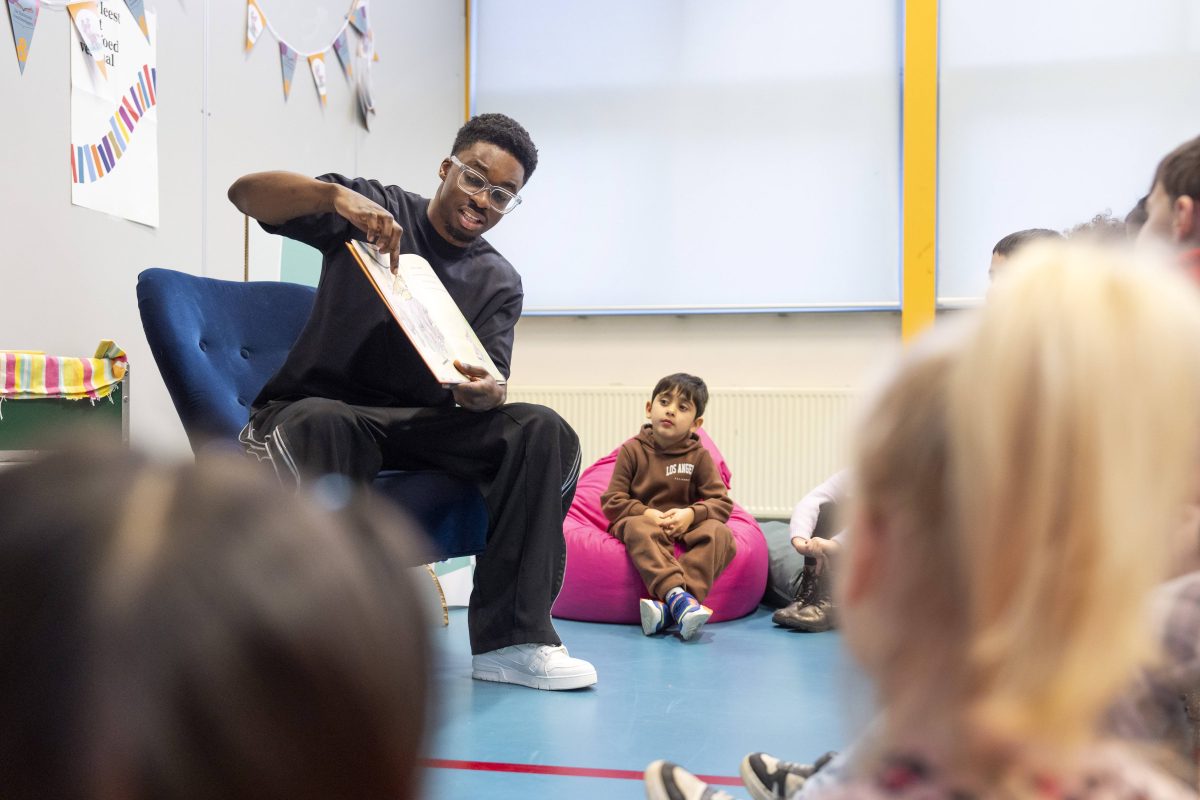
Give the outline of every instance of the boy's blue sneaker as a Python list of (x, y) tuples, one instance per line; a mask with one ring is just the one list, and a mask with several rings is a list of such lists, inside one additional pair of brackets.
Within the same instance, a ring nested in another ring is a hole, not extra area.
[(711, 617), (714, 611), (700, 603), (694, 596), (684, 590), (673, 593), (668, 599), (668, 606), (671, 616), (679, 626), (681, 638), (688, 641)]
[(664, 631), (670, 626), (671, 620), (665, 604), (657, 600), (642, 598), (640, 602), (640, 616), (643, 633), (647, 636), (655, 635)]

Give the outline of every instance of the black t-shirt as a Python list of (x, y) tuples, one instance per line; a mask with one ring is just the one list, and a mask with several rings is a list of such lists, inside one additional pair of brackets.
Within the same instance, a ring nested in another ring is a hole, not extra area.
[[(334, 212), (298, 217), (280, 225), (261, 224), (266, 232), (284, 235), (313, 246), (324, 254), (313, 311), (281, 368), (266, 384), (252, 405), (256, 411), (270, 401), (322, 397), (365, 406), (423, 407), (453, 405), (453, 397), (435, 379), (344, 244), (351, 238), (363, 240), (365, 235)], [(327, 174), (317, 179), (350, 187), (387, 209), (404, 229), (399, 251), (418, 254), (427, 259), (502, 374), (509, 375), (515, 325), (522, 310), (523, 294), (520, 277), (507, 260), (481, 238), (465, 248), (452, 245), (435, 231), (426, 214), (429, 200), (394, 186), (383, 186), (378, 181)]]

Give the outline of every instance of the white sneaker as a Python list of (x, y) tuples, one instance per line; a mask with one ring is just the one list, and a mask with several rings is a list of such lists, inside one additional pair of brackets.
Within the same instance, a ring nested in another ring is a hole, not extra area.
[(686, 770), (670, 762), (659, 760), (649, 764), (644, 773), (644, 788), (648, 800), (735, 800), (732, 795), (714, 788)]
[(698, 631), (713, 615), (713, 610), (702, 604), (691, 594), (685, 590), (679, 589), (668, 593), (666, 604), (672, 618), (678, 624), (681, 638), (685, 640), (691, 639)]
[(517, 684), (537, 689), (550, 690), (567, 690), (587, 687), (597, 683), (597, 674), (593, 665), (586, 661), (569, 657), (566, 647), (541, 644), (521, 644), (502, 648), (472, 657), (473, 679)]
[(679, 622), (679, 630), (681, 638), (689, 641), (713, 615), (713, 609), (701, 604), (690, 607), (682, 613)]
[(639, 611), (643, 633), (648, 637), (662, 632), (672, 623), (665, 604), (657, 600), (642, 598), (639, 604)]

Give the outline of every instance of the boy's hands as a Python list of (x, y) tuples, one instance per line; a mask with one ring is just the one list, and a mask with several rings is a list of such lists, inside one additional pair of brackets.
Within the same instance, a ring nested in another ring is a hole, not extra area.
[(661, 528), (661, 520), (664, 515), (664, 513), (652, 508), (647, 508), (643, 513), (644, 516), (660, 526)]
[(664, 532), (673, 538), (678, 538), (688, 531), (694, 522), (695, 516), (694, 510), (689, 507), (671, 509), (661, 515), (658, 521), (660, 526)]

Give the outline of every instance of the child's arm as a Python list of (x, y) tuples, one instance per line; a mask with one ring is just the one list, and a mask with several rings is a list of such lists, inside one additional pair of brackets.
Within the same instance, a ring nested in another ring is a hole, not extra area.
[(693, 473), (692, 480), (693, 491), (698, 500), (688, 507), (694, 512), (694, 525), (711, 518), (723, 523), (727, 522), (733, 510), (733, 504), (726, 487), (714, 462), (707, 451), (703, 451)]
[(631, 486), (636, 468), (635, 460), (628, 446), (622, 446), (618, 453), (612, 477), (608, 488), (601, 498), (602, 510), (610, 523), (626, 517), (644, 514), (648, 509), (647, 505), (630, 496)]
[(805, 540), (810, 538), (817, 524), (821, 505), (827, 502), (839, 503), (845, 500), (849, 490), (850, 478), (849, 471), (843, 469), (809, 492), (795, 507), (789, 525), (791, 537), (794, 545), (797, 539)]

